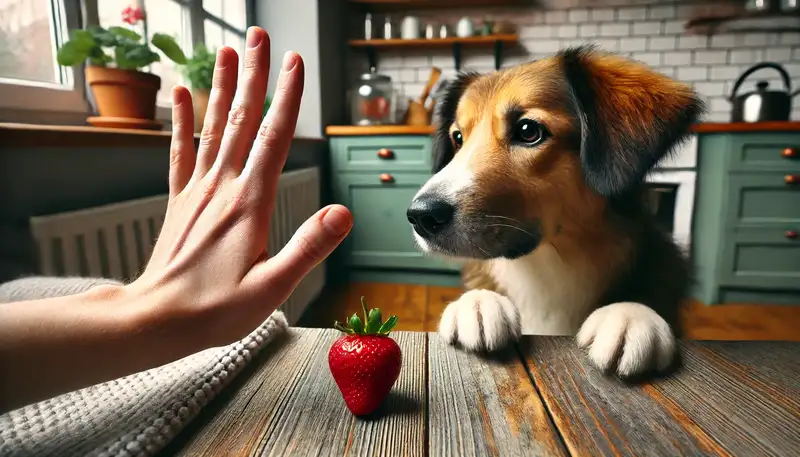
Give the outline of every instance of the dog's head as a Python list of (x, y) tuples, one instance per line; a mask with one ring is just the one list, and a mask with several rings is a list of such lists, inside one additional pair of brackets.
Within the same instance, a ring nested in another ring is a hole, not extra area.
[(513, 259), (531, 252), (545, 240), (605, 221), (607, 202), (638, 188), (648, 171), (688, 134), (690, 127), (703, 111), (703, 104), (689, 86), (679, 83), (639, 63), (585, 46), (564, 50), (555, 56), (487, 75), (463, 73), (449, 87), (437, 111), (434, 144), (434, 176), (424, 185), (407, 210), (419, 244), (426, 250), (450, 256), (483, 259), (503, 257)]

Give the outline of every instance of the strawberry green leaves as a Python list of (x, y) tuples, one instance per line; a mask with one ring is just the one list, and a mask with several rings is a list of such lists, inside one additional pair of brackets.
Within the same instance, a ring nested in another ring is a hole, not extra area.
[(381, 310), (377, 308), (372, 309), (368, 312), (364, 296), (361, 301), (364, 318), (363, 323), (357, 312), (353, 314), (345, 324), (336, 321), (333, 327), (344, 333), (352, 335), (371, 335), (384, 336), (388, 335), (398, 322), (398, 317), (394, 315), (390, 316), (385, 322), (383, 322)]

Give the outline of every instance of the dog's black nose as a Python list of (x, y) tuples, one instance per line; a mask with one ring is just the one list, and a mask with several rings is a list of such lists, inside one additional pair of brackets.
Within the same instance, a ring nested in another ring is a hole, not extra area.
[(441, 199), (437, 199), (420, 198), (413, 201), (407, 211), (407, 218), (419, 235), (424, 237), (434, 235), (438, 233), (446, 227), (452, 220), (455, 210), (452, 205)]

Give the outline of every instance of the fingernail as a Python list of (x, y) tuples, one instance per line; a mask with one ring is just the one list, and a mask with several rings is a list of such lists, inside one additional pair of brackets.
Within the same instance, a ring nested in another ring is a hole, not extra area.
[(247, 40), (246, 44), (248, 48), (254, 48), (258, 46), (261, 41), (261, 34), (257, 33), (255, 27), (250, 27), (247, 32)]
[(351, 223), (349, 212), (341, 208), (333, 207), (323, 216), (322, 223), (326, 231), (333, 237), (339, 237), (346, 233), (350, 229)]
[(293, 69), (296, 64), (296, 58), (294, 52), (288, 51), (284, 54), (282, 68), (283, 66), (283, 71), (287, 72)]

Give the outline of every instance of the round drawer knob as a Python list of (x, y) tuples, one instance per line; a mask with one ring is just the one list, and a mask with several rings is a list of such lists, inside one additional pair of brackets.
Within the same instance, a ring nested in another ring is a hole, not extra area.
[(782, 157), (787, 158), (797, 158), (800, 154), (800, 153), (797, 148), (788, 147), (782, 150)]
[(394, 179), (391, 174), (387, 173), (382, 173), (380, 176), (380, 181), (383, 183), (390, 183), (394, 181)]
[(377, 153), (378, 157), (382, 159), (391, 159), (393, 156), (393, 152), (390, 150), (386, 148), (381, 148)]
[(796, 175), (786, 175), (784, 179), (786, 184), (791, 185), (800, 183), (800, 176)]
[(789, 230), (785, 232), (785, 237), (788, 239), (797, 239), (798, 237), (798, 232), (793, 230)]

